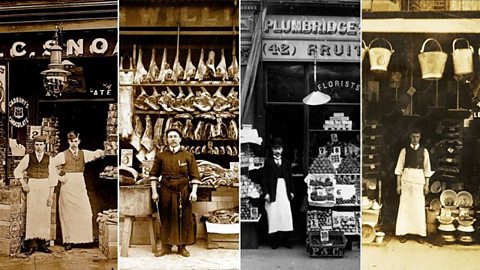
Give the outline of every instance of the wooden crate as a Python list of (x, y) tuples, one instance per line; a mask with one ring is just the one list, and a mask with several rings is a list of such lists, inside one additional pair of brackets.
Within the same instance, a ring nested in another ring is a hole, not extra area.
[(118, 229), (118, 224), (110, 224), (106, 222), (99, 222), (99, 248), (102, 253), (108, 258), (117, 258), (117, 253), (118, 239), (117, 235)]
[(108, 243), (105, 245), (100, 244), (99, 247), (100, 250), (107, 258), (111, 259), (115, 259), (119, 256), (117, 254), (118, 250), (118, 246), (117, 242), (110, 242), (112, 243)]
[(0, 255), (14, 256), (20, 253), (22, 242), (22, 238), (18, 237), (14, 238), (0, 238)]
[(220, 248), (231, 249), (239, 249), (239, 234), (224, 234), (212, 233), (208, 233), (207, 236), (207, 248), (210, 249)]
[(0, 188), (0, 204), (8, 205), (21, 203), (22, 201), (22, 188), (19, 186), (11, 186), (9, 187), (4, 187)]

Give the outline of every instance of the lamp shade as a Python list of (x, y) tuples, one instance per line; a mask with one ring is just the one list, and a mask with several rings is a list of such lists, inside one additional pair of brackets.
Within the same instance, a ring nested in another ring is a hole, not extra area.
[(316, 90), (312, 92), (307, 96), (303, 99), (303, 103), (307, 105), (315, 106), (316, 105), (321, 105), (327, 103), (331, 100), (331, 97), (328, 95), (319, 91)]

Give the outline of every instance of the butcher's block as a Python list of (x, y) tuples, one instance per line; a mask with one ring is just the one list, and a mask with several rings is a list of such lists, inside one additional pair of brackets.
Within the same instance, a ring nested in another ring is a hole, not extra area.
[(127, 216), (148, 216), (153, 213), (152, 206), (151, 191), (151, 187), (148, 185), (134, 185), (132, 186), (120, 186), (120, 199), (121, 203), (119, 207), (120, 215)]

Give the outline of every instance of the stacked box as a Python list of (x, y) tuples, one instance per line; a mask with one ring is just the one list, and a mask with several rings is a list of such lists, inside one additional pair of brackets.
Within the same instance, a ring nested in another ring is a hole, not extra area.
[(211, 233), (207, 233), (207, 248), (210, 249), (220, 248), (229, 249), (238, 249), (239, 247), (239, 234), (227, 234)]
[(99, 248), (102, 253), (108, 258), (112, 259), (117, 257), (117, 245), (118, 241), (117, 232), (117, 224), (103, 221), (99, 223)]
[(17, 186), (6, 187), (0, 188), (0, 255), (5, 255), (14, 256), (20, 253), (22, 243), (22, 239), (25, 233), (25, 222), (26, 208), (24, 196), (23, 196), (21, 187)]
[(349, 120), (349, 117), (344, 116), (344, 113), (334, 113), (334, 116), (331, 116), (329, 120), (325, 120), (323, 127), (326, 130), (352, 130), (352, 121)]
[(59, 127), (59, 123), (58, 118), (54, 117), (50, 117), (52, 118), (43, 118), (42, 121), (42, 127), (41, 129), (42, 135), (46, 136), (46, 153), (47, 153), (52, 157), (56, 156), (58, 154), (60, 145)]

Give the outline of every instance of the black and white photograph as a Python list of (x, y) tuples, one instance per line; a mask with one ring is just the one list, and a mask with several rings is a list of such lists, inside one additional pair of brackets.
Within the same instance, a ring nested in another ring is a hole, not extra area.
[(241, 1), (241, 128), (240, 132), (241, 154), (241, 269), (320, 269), (360, 269), (360, 90), (360, 57), (361, 53), (360, 18), (360, 1)]
[(475, 269), (480, 261), (480, 210), (479, 152), (480, 142), (479, 97), (480, 81), (479, 77), (480, 1), (439, 1), (409, 0), (405, 1), (362, 1), (362, 101), (362, 212), (362, 269), (446, 269), (450, 268)]
[(0, 6), (0, 194), (0, 269), (71, 269), (76, 265), (88, 269), (117, 269), (117, 194), (118, 190), (117, 171), (117, 1), (43, 1), (1, 1)]
[(239, 198), (239, 86), (239, 2), (231, 0), (183, 1), (149, 1), (121, 0), (120, 7), (119, 131), (121, 155), (120, 176), (120, 253), (119, 264), (121, 269), (240, 269), (239, 235), (240, 231)]

